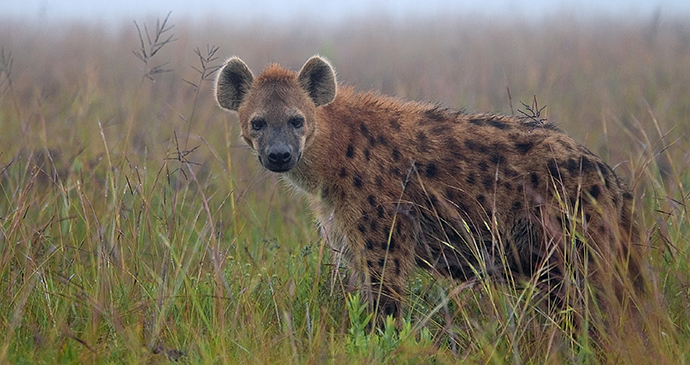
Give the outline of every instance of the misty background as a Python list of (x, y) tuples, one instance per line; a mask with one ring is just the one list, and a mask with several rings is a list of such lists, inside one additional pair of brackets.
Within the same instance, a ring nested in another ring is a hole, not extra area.
[(55, 21), (93, 21), (101, 23), (116, 24), (145, 16), (162, 16), (171, 11), (176, 18), (197, 21), (215, 20), (237, 23), (248, 23), (260, 21), (282, 23), (300, 21), (342, 22), (365, 16), (381, 16), (398, 20), (405, 20), (423, 17), (452, 16), (478, 16), (496, 18), (520, 18), (534, 20), (561, 14), (568, 14), (579, 18), (602, 17), (645, 17), (657, 14), (664, 16), (684, 16), (690, 14), (690, 1), (680, 0), (613, 0), (609, 1), (589, 0), (575, 1), (525, 0), (494, 0), (490, 1), (474, 0), (455, 1), (447, 0), (413, 1), (375, 0), (326, 1), (312, 0), (282, 1), (278, 0), (234, 1), (207, 0), (203, 1), (170, 0), (137, 1), (133, 0), (111, 1), (69, 0), (4, 0), (0, 12), (0, 17), (26, 21), (48, 22)]

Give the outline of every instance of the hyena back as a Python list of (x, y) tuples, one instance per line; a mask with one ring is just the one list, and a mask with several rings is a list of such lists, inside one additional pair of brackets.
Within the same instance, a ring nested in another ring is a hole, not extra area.
[(566, 297), (567, 287), (580, 287), (585, 280), (592, 282), (600, 293), (620, 296), (627, 286), (642, 287), (637, 227), (632, 212), (633, 197), (608, 164), (549, 123), (490, 114), (468, 114), (420, 102), (406, 102), (371, 92), (358, 94), (350, 87), (337, 85), (334, 70), (322, 57), (312, 57), (297, 74), (274, 64), (256, 78), (239, 58), (231, 58), (219, 72), (216, 92), (220, 107), (238, 112), (242, 138), (255, 151), (263, 167), (286, 176), (287, 181), (307, 194), (329, 242), (341, 242), (351, 270), (358, 275), (369, 299), (381, 314), (399, 316), (405, 284), (416, 265), (458, 280), (470, 280), (482, 275), (502, 280), (509, 274), (533, 281), (557, 302)]

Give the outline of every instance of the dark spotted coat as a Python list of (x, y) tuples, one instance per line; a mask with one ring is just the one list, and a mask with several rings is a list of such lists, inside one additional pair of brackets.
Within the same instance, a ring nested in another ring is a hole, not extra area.
[[(509, 274), (536, 279), (539, 284), (559, 297), (567, 286), (564, 281), (588, 276), (603, 286), (639, 276), (639, 265), (630, 244), (639, 239), (632, 215), (632, 196), (613, 171), (601, 159), (550, 124), (490, 114), (469, 114), (424, 103), (407, 102), (373, 93), (357, 93), (350, 87), (338, 86), (335, 98), (320, 106), (309, 102), (315, 92), (302, 76), (273, 64), (248, 86), (247, 95), (237, 109), (245, 140), (257, 150), (261, 150), (248, 127), (258, 110), (284, 104), (279, 110), (300, 110), (310, 131), (304, 133), (295, 166), (284, 173), (288, 181), (308, 194), (325, 233), (332, 244), (343, 246), (353, 272), (360, 273), (370, 298), (379, 298), (378, 307), (385, 314), (399, 314), (406, 281), (416, 265), (462, 281), (484, 274), (499, 279)], [(566, 257), (570, 259), (578, 274), (565, 275)], [(274, 98), (266, 97), (272, 87)]]

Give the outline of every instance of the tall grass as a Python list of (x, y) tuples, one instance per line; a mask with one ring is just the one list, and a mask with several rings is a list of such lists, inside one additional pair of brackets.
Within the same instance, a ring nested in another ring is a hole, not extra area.
[(682, 19), (656, 23), (611, 20), (589, 23), (562, 19), (537, 23), (494, 23), (486, 19), (461, 18), (403, 24), (371, 19), (360, 23), (327, 27), (310, 25), (281, 28), (188, 25), (171, 19), (128, 25), (114, 31), (83, 23), (51, 27), (5, 22), (0, 27), (0, 313), (0, 363), (49, 363), (164, 362), (170, 359), (193, 363), (452, 362), (459, 360), (485, 363), (633, 361), (636, 354), (622, 350), (598, 359), (586, 336), (564, 338), (557, 324), (549, 323), (523, 290), (484, 281), (470, 287), (418, 272), (409, 285), (403, 331), (368, 332), (366, 313), (356, 296), (350, 296), (345, 271), (319, 234), (304, 200), (282, 187), (276, 176), (265, 173), (239, 140), (236, 121), (215, 106), (210, 79), (224, 56), (240, 55), (256, 72), (273, 60), (297, 69), (314, 52), (328, 56), (337, 67), (339, 79), (360, 89), (374, 88), (406, 98), (436, 101), (469, 110), (513, 113), (536, 94), (545, 116), (608, 161), (635, 190), (636, 206), (663, 302), (664, 341), (650, 343), (662, 361), (684, 363), (690, 354), (684, 346), (690, 338), (690, 270), (688, 266), (690, 222), (687, 209), (690, 157), (690, 29)]

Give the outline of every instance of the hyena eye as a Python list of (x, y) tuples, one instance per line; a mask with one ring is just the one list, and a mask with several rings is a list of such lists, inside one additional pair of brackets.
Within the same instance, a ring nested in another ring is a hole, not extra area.
[(251, 121), (252, 129), (255, 131), (259, 131), (265, 128), (266, 126), (266, 121), (262, 118), (256, 118)]
[(304, 123), (304, 118), (300, 116), (298, 116), (290, 118), (288, 123), (294, 128), (297, 129), (302, 127)]

